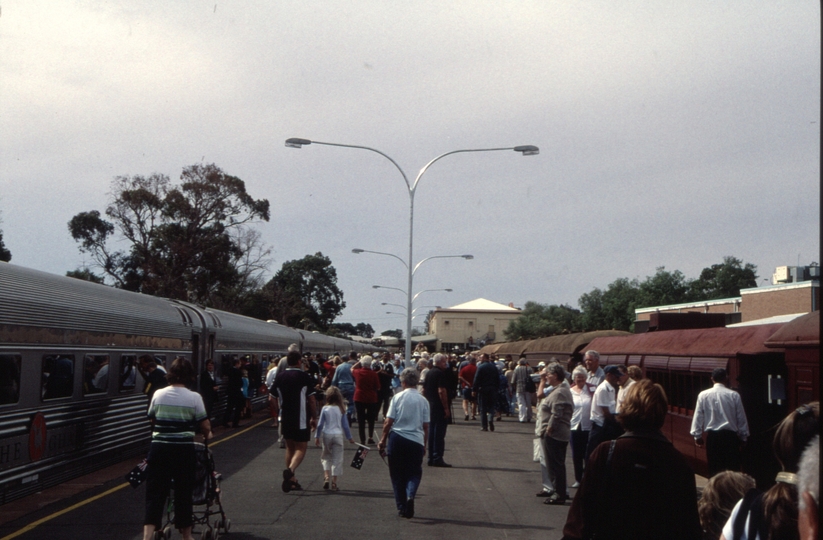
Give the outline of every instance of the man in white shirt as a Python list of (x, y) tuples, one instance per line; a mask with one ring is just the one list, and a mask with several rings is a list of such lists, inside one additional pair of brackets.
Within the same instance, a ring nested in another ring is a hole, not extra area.
[(616, 404), (615, 410), (617, 415), (620, 413), (625, 396), (628, 389), (635, 381), (629, 377), (628, 370), (625, 365), (618, 365), (618, 367), (620, 374), (618, 381), (619, 389), (617, 393)]
[(605, 379), (597, 388), (593, 396), (590, 416), (592, 424), (586, 451), (586, 461), (600, 443), (617, 438), (621, 431), (616, 421), (616, 394), (620, 372), (617, 366), (608, 366), (604, 371)]
[(598, 352), (594, 350), (588, 350), (584, 355), (583, 362), (588, 372), (587, 383), (596, 387), (598, 387), (603, 381), (605, 377), (604, 370), (599, 365), (600, 356)]
[(740, 395), (727, 387), (727, 371), (722, 368), (716, 368), (712, 373), (711, 379), (714, 384), (712, 388), (702, 391), (698, 396), (690, 433), (694, 437), (696, 446), (704, 447), (703, 433), (706, 432), (706, 447), (709, 477), (724, 470), (739, 471), (741, 466), (742, 445), (748, 437), (749, 433), (748, 425)]

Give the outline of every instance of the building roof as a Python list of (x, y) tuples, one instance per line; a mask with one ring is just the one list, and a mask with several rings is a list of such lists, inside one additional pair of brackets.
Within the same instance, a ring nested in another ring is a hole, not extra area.
[(778, 323), (787, 323), (797, 318), (807, 314), (808, 312), (782, 315), (777, 315), (761, 319), (726, 325), (727, 328), (731, 328), (756, 325)]
[(483, 298), (479, 298), (474, 300), (445, 309), (446, 310), (440, 309), (436, 311), (449, 311), (453, 310), (470, 311), (503, 311), (516, 313), (521, 311), (519, 309), (495, 302)]
[(784, 324), (766, 324), (736, 328), (716, 328), (658, 331), (622, 337), (598, 337), (589, 344), (589, 348), (596, 350), (601, 354), (619, 354), (716, 357), (733, 357), (739, 354), (753, 355), (770, 352), (764, 345), (765, 341), (781, 328)]

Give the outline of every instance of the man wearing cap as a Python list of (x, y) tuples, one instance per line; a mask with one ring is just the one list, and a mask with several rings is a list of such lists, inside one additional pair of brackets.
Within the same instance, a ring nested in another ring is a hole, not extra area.
[(599, 365), (600, 356), (598, 352), (594, 350), (588, 350), (584, 355), (583, 361), (588, 373), (587, 383), (596, 387), (600, 385), (604, 379), (605, 373), (603, 369)]
[(521, 356), (518, 361), (518, 366), (515, 368), (513, 378), (518, 406), (518, 419), (520, 423), (531, 422), (532, 418), (532, 409), (531, 405), (533, 396), (533, 393), (527, 390), (527, 386), (531, 380), (532, 370), (528, 364), (525, 356)]
[(620, 435), (620, 428), (616, 421), (615, 411), (616, 403), (616, 395), (620, 373), (619, 368), (615, 365), (605, 367), (605, 379), (596, 389), (592, 399), (591, 416), (592, 425), (586, 451), (586, 461), (598, 445), (605, 441), (613, 440)]
[(703, 432), (707, 433), (705, 443), (710, 477), (723, 470), (740, 471), (742, 447), (749, 435), (748, 424), (739, 393), (727, 388), (727, 371), (722, 368), (715, 368), (712, 373), (713, 387), (701, 392), (698, 396), (690, 432), (694, 438), (696, 446), (704, 447)]

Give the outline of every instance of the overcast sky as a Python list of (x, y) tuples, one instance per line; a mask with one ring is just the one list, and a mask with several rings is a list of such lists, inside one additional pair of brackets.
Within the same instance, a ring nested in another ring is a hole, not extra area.
[(693, 277), (730, 254), (757, 265), (760, 278), (770, 278), (776, 266), (820, 262), (820, 3), (815, 1), (464, 1), (320, 1), (198, 2), (2, 0), (0, 7), (0, 227), (15, 264), (60, 274), (88, 263), (67, 231), (67, 222), (80, 211), (105, 210), (113, 177), (161, 172), (176, 180), (185, 165), (211, 162), (245, 181), (250, 195), (271, 201), (272, 220), (258, 227), (273, 250), (272, 274), (284, 263), (320, 251), (332, 259), (348, 306), (339, 321), (369, 323), (378, 331), (405, 327), (404, 317), (386, 314), (381, 302), (404, 304), (401, 292), (371, 289), (374, 284), (406, 288), (405, 269), (388, 257), (351, 253), (352, 247), (392, 253), (407, 259), (409, 196), (401, 175), (388, 160), (373, 152), (313, 145), (297, 150), (283, 146), (289, 136), (373, 147), (391, 156), (412, 180), (429, 160), (451, 150), (537, 145), (541, 154), (525, 158), (512, 151), (452, 155), (437, 162), (421, 179), (415, 201), (415, 262), (429, 256), (471, 253), (476, 259), (429, 260), (416, 274), (414, 290), (452, 288), (454, 293), (423, 293), (415, 306), (451, 306), (480, 297), (520, 307), (528, 300), (576, 305), (579, 295), (623, 277), (643, 279), (661, 265)]

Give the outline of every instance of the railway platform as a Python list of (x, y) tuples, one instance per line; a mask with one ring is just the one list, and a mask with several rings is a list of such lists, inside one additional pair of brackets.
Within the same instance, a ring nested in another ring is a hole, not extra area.
[[(544, 505), (535, 495), (540, 489), (540, 466), (532, 461), (533, 424), (519, 424), (515, 417), (504, 417), (493, 432), (480, 432), (479, 420), (464, 422), (461, 417), (448, 428), (445, 458), (453, 468), (424, 467), (414, 518), (409, 520), (397, 517), (387, 468), (376, 451), (369, 454), (361, 470), (348, 467), (356, 446), (346, 444), (346, 470), (339, 480), (340, 492), (324, 491), (319, 449), (311, 444), (306, 458), (296, 474), (305, 490), (284, 494), (280, 488), (285, 451), (277, 443), (277, 435), (264, 411), (259, 411), (242, 427), (235, 429), (218, 428), (211, 446), (217, 469), (222, 475), (223, 506), (231, 522), (231, 531), (222, 537), (238, 540), (337, 538), (469, 538), (473, 540), (498, 539), (560, 538), (569, 507)], [(136, 540), (141, 538), (145, 486), (132, 489), (123, 478), (137, 461), (131, 460), (0, 507), (0, 540), (67, 539), (113, 539)], [(570, 455), (567, 464), (569, 478), (573, 479)], [(698, 485), (706, 482), (698, 476)]]

